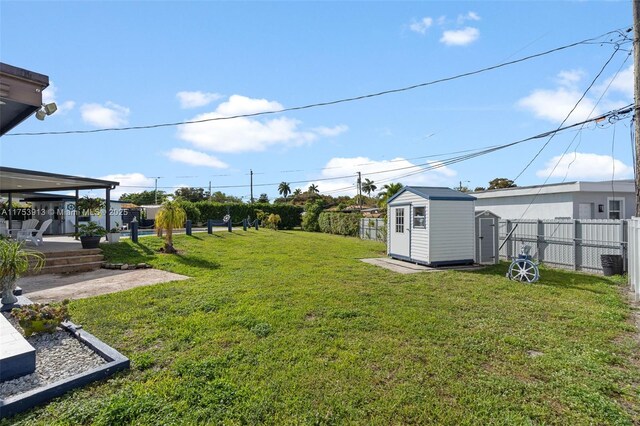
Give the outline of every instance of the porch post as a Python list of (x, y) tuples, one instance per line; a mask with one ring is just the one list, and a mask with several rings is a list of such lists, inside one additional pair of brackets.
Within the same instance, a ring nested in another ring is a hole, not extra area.
[(8, 228), (9, 230), (12, 229), (12, 220), (13, 216), (12, 211), (12, 201), (13, 199), (12, 194), (10, 191), (8, 194)]
[[(75, 199), (74, 220), (74, 233), (78, 234), (78, 230), (79, 222), (78, 220), (79, 216), (79, 211), (78, 207), (79, 199), (79, 191), (77, 188), (75, 191)], [(77, 240), (80, 238), (76, 235), (75, 238)]]
[(105, 202), (106, 202), (105, 206), (106, 210), (105, 215), (105, 222), (106, 226), (105, 227), (108, 233), (111, 228), (111, 217), (110, 212), (111, 208), (110, 199), (110, 194), (111, 188), (106, 188), (106, 195)]

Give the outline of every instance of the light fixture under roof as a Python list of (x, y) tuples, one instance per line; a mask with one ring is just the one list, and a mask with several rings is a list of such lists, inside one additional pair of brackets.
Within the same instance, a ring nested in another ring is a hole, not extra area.
[(36, 118), (39, 120), (43, 121), (46, 117), (47, 116), (51, 115), (57, 111), (57, 106), (54, 102), (46, 104), (42, 104), (42, 106), (36, 113)]

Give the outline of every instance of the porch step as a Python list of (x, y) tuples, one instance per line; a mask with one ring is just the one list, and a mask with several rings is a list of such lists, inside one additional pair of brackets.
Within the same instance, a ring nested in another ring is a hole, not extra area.
[(45, 265), (40, 271), (36, 272), (31, 270), (25, 275), (62, 274), (84, 272), (100, 269), (102, 265), (104, 257), (100, 249), (78, 249), (69, 251), (45, 252)]
[(82, 272), (86, 272), (96, 270), (101, 268), (103, 261), (98, 261), (96, 262), (91, 262), (70, 264), (53, 266), (47, 266), (41, 269), (37, 275), (50, 274), (65, 274)]
[(96, 249), (75, 249), (67, 251), (59, 251), (45, 252), (43, 253), (47, 259), (60, 258), (70, 257), (91, 255), (102, 254), (102, 250), (98, 248)]
[(45, 268), (56, 266), (70, 265), (77, 264), (81, 264), (95, 262), (101, 262), (105, 256), (99, 253), (98, 254), (84, 255), (79, 256), (57, 257), (46, 257)]

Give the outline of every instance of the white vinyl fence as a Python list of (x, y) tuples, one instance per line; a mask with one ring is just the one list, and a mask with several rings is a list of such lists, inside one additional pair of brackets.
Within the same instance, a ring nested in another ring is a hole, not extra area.
[(500, 245), (511, 231), (509, 238), (500, 251), (500, 258), (509, 259), (518, 255), (523, 244), (532, 246), (531, 253), (538, 261), (553, 267), (596, 273), (602, 273), (601, 258), (603, 254), (621, 255), (623, 260), (623, 269), (627, 271), (627, 237), (629, 224), (627, 220), (500, 220), (499, 225)]
[(360, 221), (359, 232), (359, 236), (361, 239), (374, 240), (379, 241), (386, 242), (387, 233), (386, 220), (383, 218), (361, 218)]
[(628, 224), (628, 239), (629, 243), (628, 254), (628, 276), (631, 289), (635, 296), (636, 302), (640, 297), (640, 217), (633, 217)]

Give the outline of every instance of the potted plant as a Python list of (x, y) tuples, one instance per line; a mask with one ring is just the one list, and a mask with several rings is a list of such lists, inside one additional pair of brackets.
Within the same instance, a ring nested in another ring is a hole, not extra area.
[(115, 222), (115, 227), (110, 229), (108, 233), (107, 232), (106, 237), (109, 243), (117, 243), (120, 241), (121, 233), (121, 228), (118, 222)]
[(46, 304), (39, 304), (37, 303), (17, 308), (12, 309), (11, 314), (18, 320), (20, 325), (23, 329), (26, 337), (38, 332), (46, 332), (50, 333), (54, 332), (61, 323), (69, 318), (67, 305), (70, 301), (65, 299), (62, 303)]
[(17, 299), (13, 293), (16, 287), (16, 281), (18, 277), (24, 273), (31, 267), (37, 271), (45, 264), (44, 255), (40, 252), (23, 248), (22, 243), (4, 239), (0, 241), (0, 286), (2, 298), (1, 299), (1, 304), (12, 304), (17, 302)]
[(105, 228), (101, 226), (94, 222), (87, 222), (89, 223), (78, 225), (78, 232), (73, 235), (80, 237), (81, 243), (83, 249), (93, 249), (98, 248), (101, 237), (105, 236), (106, 232)]

